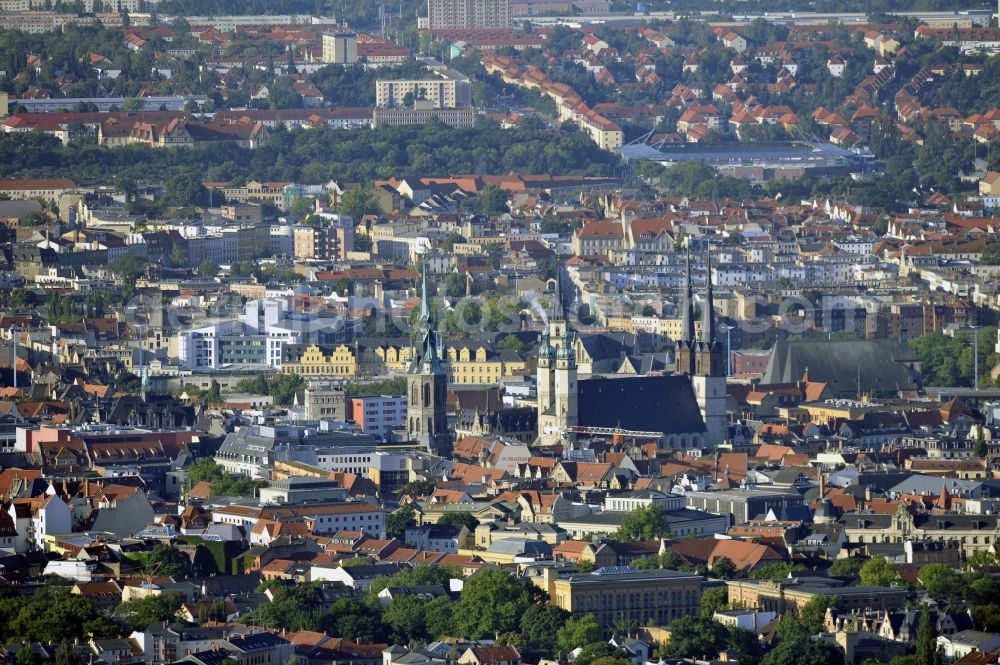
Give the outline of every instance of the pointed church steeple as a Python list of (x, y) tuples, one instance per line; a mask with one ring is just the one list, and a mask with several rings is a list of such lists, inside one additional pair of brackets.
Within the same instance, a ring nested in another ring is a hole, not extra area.
[(426, 265), (422, 267), (421, 300), (421, 308), (419, 318), (418, 335), (420, 339), (419, 346), (415, 350), (411, 372), (420, 372), (434, 374), (445, 374), (444, 369), (441, 365), (442, 355), (440, 351), (439, 337), (431, 313), (430, 301), (428, 293)]
[(705, 302), (703, 311), (702, 330), (702, 341), (707, 345), (712, 345), (716, 340), (716, 324), (714, 308), (712, 280), (711, 271), (712, 267), (711, 260), (710, 249), (706, 247), (707, 284)]
[(696, 367), (696, 349), (698, 342), (695, 332), (695, 318), (691, 274), (691, 262), (690, 251), (688, 247), (685, 258), (685, 283), (681, 306), (681, 324), (679, 336), (675, 346), (675, 371), (680, 374), (694, 374)]
[(421, 310), (419, 318), (420, 323), (429, 324), (430, 318), (430, 310), (428, 302), (427, 282), (426, 263), (422, 265), (421, 286)]
[(686, 267), (685, 288), (682, 305), (681, 342), (692, 342), (696, 341), (695, 329), (694, 308), (691, 277), (691, 266), (690, 247), (686, 252)]
[(446, 407), (447, 397), (447, 374), (443, 365), (440, 339), (436, 330), (431, 312), (426, 269), (426, 264), (423, 268), (421, 291), (422, 297), (418, 333), (421, 339), (413, 354), (413, 359), (407, 378), (407, 434), (409, 438), (423, 444), (432, 453), (445, 454), (450, 450), (451, 438), (448, 428)]

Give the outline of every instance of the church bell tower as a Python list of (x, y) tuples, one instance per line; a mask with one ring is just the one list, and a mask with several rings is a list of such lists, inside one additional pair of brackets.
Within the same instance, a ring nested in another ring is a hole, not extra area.
[(706, 445), (713, 446), (723, 443), (728, 437), (728, 424), (726, 410), (726, 373), (725, 352), (717, 336), (712, 283), (710, 251), (706, 248), (707, 275), (705, 297), (702, 313), (702, 327), (700, 340), (695, 333), (694, 322), (695, 318), (690, 269), (690, 254), (688, 254), (682, 317), (682, 338), (676, 343), (676, 372), (690, 376), (691, 383), (706, 427)]
[(560, 284), (561, 280), (561, 270), (556, 275), (556, 286), (546, 328), (542, 333), (538, 357), (537, 379), (539, 444), (554, 444), (560, 440), (565, 429), (578, 425), (578, 402), (577, 369), (568, 320), (565, 315)]
[(418, 323), (418, 335), (420, 340), (414, 349), (413, 360), (407, 375), (407, 436), (421, 444), (433, 453), (441, 455), (450, 454), (452, 440), (448, 428), (446, 405), (447, 399), (447, 374), (442, 363), (440, 336), (433, 322), (428, 295), (426, 269), (425, 265), (422, 275), (422, 288), (421, 311)]

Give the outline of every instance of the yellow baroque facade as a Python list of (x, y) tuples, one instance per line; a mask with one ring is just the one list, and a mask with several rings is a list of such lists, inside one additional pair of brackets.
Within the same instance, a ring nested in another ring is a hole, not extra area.
[[(304, 346), (285, 356), (281, 370), (286, 373), (294, 373), (307, 378), (333, 378), (354, 379), (405, 373), (413, 360), (413, 349), (407, 345), (388, 344), (369, 346), (341, 344), (337, 345), (314, 345)], [(450, 383), (461, 385), (496, 385), (503, 379), (528, 370), (525, 358), (509, 353), (506, 357), (483, 346), (448, 345), (445, 351), (445, 366)]]

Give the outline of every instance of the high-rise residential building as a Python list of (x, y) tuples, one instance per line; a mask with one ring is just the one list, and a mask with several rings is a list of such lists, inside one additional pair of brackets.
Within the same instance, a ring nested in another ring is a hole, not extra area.
[(296, 259), (309, 260), (344, 260), (349, 252), (353, 251), (354, 230), (352, 222), (346, 221), (323, 226), (310, 226), (294, 227), (293, 232), (293, 251)]
[(511, 13), (510, 0), (428, 0), (428, 25), (431, 30), (446, 29), (462, 29), (507, 28), (511, 27)]
[(353, 64), (358, 62), (358, 44), (357, 35), (353, 33), (335, 33), (333, 34), (323, 34), (322, 39), (322, 58), (324, 63), (337, 64)]
[(438, 109), (461, 109), (470, 107), (472, 103), (471, 84), (468, 78), (460, 72), (448, 69), (435, 70), (436, 76), (423, 79), (388, 79), (376, 81), (376, 106), (380, 108), (427, 107)]

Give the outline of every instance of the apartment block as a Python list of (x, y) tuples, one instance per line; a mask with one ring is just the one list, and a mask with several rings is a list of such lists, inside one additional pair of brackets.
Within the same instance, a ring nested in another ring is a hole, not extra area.
[(324, 227), (296, 227), (293, 232), (293, 239), (294, 255), (295, 259), (328, 261), (346, 259), (347, 253), (353, 250), (354, 231), (352, 223), (334, 226)]
[(373, 123), (374, 127), (395, 126), (422, 125), (432, 118), (436, 118), (446, 125), (458, 129), (466, 129), (475, 126), (476, 112), (471, 108), (447, 109), (435, 109), (375, 108), (374, 113), (374, 119)]
[(353, 33), (336, 33), (334, 34), (323, 34), (322, 39), (322, 58), (324, 63), (335, 64), (353, 64), (358, 62), (358, 44), (357, 35)]
[(431, 30), (466, 28), (509, 28), (511, 24), (511, 13), (510, 0), (428, 0), (428, 25)]
[(377, 80), (376, 85), (376, 105), (380, 108), (396, 108), (413, 106), (418, 102), (423, 102), (418, 106), (439, 109), (454, 109), (470, 107), (472, 101), (470, 80), (462, 74), (452, 70), (436, 70), (437, 77), (420, 79)]

